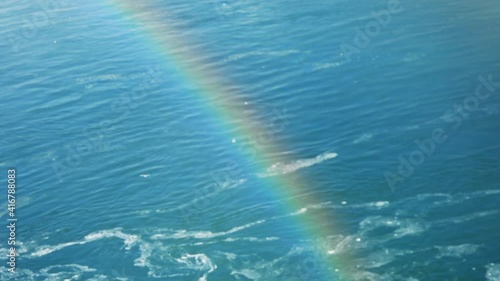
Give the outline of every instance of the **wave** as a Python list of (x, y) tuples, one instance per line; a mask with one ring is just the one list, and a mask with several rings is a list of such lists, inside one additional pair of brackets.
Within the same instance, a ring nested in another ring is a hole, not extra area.
[(224, 182), (220, 184), (214, 185), (213, 191), (208, 193), (204, 193), (200, 196), (197, 196), (193, 199), (185, 203), (178, 205), (172, 207), (159, 209), (139, 210), (130, 212), (129, 214), (140, 215), (147, 215), (153, 213), (158, 213), (156, 214), (165, 213), (170, 213), (174, 211), (182, 210), (186, 210), (189, 208), (199, 208), (199, 205), (202, 205), (208, 199), (216, 196), (222, 192), (235, 188), (247, 182), (247, 179), (242, 178), (237, 180), (229, 180)]
[(373, 134), (367, 133), (366, 133), (362, 135), (356, 139), (351, 143), (356, 144), (369, 141), (371, 138), (372, 140)]
[(296, 160), (288, 163), (279, 162), (274, 164), (270, 167), (263, 173), (258, 173), (257, 176), (262, 178), (267, 177), (291, 173), (303, 168), (309, 167), (320, 163), (329, 159), (337, 157), (339, 155), (336, 153), (330, 153), (326, 152), (313, 158), (303, 159)]
[[(103, 281), (111, 279), (103, 279), (103, 275), (98, 273), (96, 269), (87, 266), (76, 264), (66, 264), (62, 265), (54, 265), (43, 268), (38, 271), (33, 271), (23, 268), (16, 268), (15, 278), (12, 273), (5, 270), (0, 271), (0, 280), (103, 280)], [(95, 277), (100, 279), (87, 279), (91, 276)], [(121, 279), (112, 279), (114, 280), (129, 280), (123, 278)]]
[(278, 57), (296, 54), (301, 53), (301, 51), (296, 49), (291, 49), (287, 50), (267, 51), (253, 51), (231, 55), (226, 58), (225, 61), (228, 62), (239, 60), (245, 58), (249, 56), (267, 56)]
[(336, 204), (332, 204), (332, 202), (328, 201), (309, 206), (307, 208), (316, 209), (332, 208), (337, 209), (346, 208), (351, 209), (349, 208), (359, 209), (378, 210), (389, 207), (391, 202), (387, 201), (379, 201), (363, 203), (355, 204), (350, 204), (349, 205), (347, 201), (342, 201), (340, 205)]
[(212, 272), (217, 268), (205, 254), (186, 254), (181, 257), (176, 259), (179, 263), (184, 264), (190, 269), (201, 270), (208, 270), (200, 279), (199, 277), (199, 281), (206, 281), (207, 279), (207, 275)]
[(232, 228), (227, 231), (222, 232), (200, 231), (195, 231), (179, 230), (172, 234), (156, 234), (152, 236), (152, 239), (158, 240), (169, 239), (182, 239), (187, 238), (204, 239), (213, 238), (235, 233), (250, 227), (266, 222), (266, 220), (260, 220), (254, 222)]
[[(137, 246), (140, 256), (134, 260), (134, 265), (140, 267), (147, 267), (149, 270), (148, 275), (159, 278), (185, 275), (189, 275), (190, 270), (205, 271), (203, 276), (198, 281), (206, 281), (208, 274), (214, 271), (217, 267), (205, 254), (201, 253), (193, 254), (187, 253), (181, 254), (179, 258), (172, 257), (166, 262), (171, 263), (170, 269), (175, 268), (177, 269), (173, 276), (171, 271), (165, 271), (164, 267), (157, 264), (156, 260), (158, 256), (163, 256), (163, 253), (168, 252), (170, 245), (164, 245), (157, 242), (144, 240), (138, 235), (124, 233), (119, 229), (112, 229), (94, 232), (87, 235), (81, 240), (59, 244), (51, 246), (39, 246), (28, 258), (38, 258), (74, 245), (83, 245), (95, 241), (108, 238), (118, 238), (123, 240), (125, 245), (124, 249), (128, 251), (132, 249), (132, 247)], [(85, 268), (81, 271), (96, 271), (95, 269)], [(38, 273), (29, 272), (30, 275), (37, 275)], [(233, 232), (237, 231), (237, 227), (230, 230)], [(46, 275), (43, 270), (39, 272), (44, 276)], [(57, 280), (63, 280), (56, 277)]]
[[(245, 230), (273, 220), (279, 220), (285, 217), (300, 216), (315, 208), (362, 208), (381, 213), (360, 219), (357, 228), (354, 232), (321, 238), (312, 246), (310, 241), (304, 241), (304, 246), (318, 247), (307, 251), (332, 256), (348, 255), (352, 252), (367, 251), (367, 254), (354, 260), (358, 267), (350, 272), (350, 276), (368, 277), (377, 280), (399, 280), (398, 270), (393, 271), (393, 262), (406, 256), (421, 252), (440, 258), (453, 257), (462, 257), (476, 253), (483, 245), (466, 244), (458, 245), (429, 245), (420, 249), (404, 249), (397, 247), (387, 247), (392, 241), (411, 236), (420, 235), (432, 228), (452, 224), (458, 224), (488, 216), (496, 215), (499, 211), (480, 211), (460, 216), (434, 220), (398, 216), (402, 206), (423, 202), (431, 203), (418, 205), (429, 205), (424, 209), (431, 209), (441, 206), (461, 203), (465, 201), (500, 194), (499, 190), (486, 190), (452, 195), (439, 193), (419, 195), (392, 202), (384, 201), (362, 202), (355, 204), (325, 202), (301, 207), (284, 215), (271, 216), (214, 232), (207, 230), (156, 229), (147, 231), (147, 237), (128, 233), (118, 228), (93, 232), (85, 236), (80, 240), (49, 246), (36, 247), (32, 254), (27, 258), (38, 258), (73, 245), (81, 245), (102, 239), (115, 238), (123, 240), (125, 250), (137, 250), (137, 257), (134, 261), (135, 266), (147, 268), (149, 277), (158, 278), (197, 276), (192, 280), (204, 281), (209, 280), (212, 272), (216, 271), (221, 258), (217, 253), (200, 251), (212, 247), (208, 244), (233, 243), (239, 246), (249, 243), (271, 243), (284, 238), (252, 235), (237, 235), (238, 231), (245, 234)], [(248, 264), (244, 264), (240, 260), (245, 254), (237, 253), (237, 261), (232, 262), (228, 259), (236, 259), (236, 253), (227, 258), (232, 275), (237, 278), (253, 278), (260, 280), (277, 279), (277, 273), (260, 267), (246, 268)], [(266, 264), (276, 270), (307, 253), (301, 252), (295, 247), (290, 254)], [(488, 270), (488, 281), (498, 280), (498, 267), (490, 266)], [(381, 268), (388, 269), (383, 276), (374, 272)], [(167, 239), (176, 239), (176, 244)]]
[(128, 250), (138, 241), (139, 237), (136, 235), (132, 235), (123, 233), (120, 229), (113, 229), (109, 230), (105, 230), (92, 233), (85, 236), (83, 240), (64, 243), (52, 246), (40, 246), (36, 251), (31, 254), (31, 257), (41, 257), (56, 251), (72, 246), (77, 245), (81, 245), (85, 244), (106, 238), (119, 238), (123, 240), (126, 248)]
[(243, 241), (258, 242), (262, 242), (275, 241), (281, 239), (277, 237), (267, 237), (263, 238), (253, 237), (243, 237), (241, 238), (228, 238), (222, 241), (228, 242)]
[(494, 264), (492, 263), (486, 266), (487, 270), (486, 275), (487, 281), (500, 281), (500, 264)]
[(461, 244), (463, 245), (449, 246), (436, 246), (436, 250), (437, 248), (439, 251), (439, 255), (438, 253), (437, 258), (446, 257), (461, 257), (465, 255), (469, 255), (474, 253), (481, 247), (480, 245), (468, 244)]

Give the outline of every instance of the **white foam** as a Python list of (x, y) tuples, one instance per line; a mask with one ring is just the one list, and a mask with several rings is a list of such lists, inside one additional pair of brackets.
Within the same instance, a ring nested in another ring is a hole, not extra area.
[(325, 201), (327, 202), (322, 202), (317, 204), (311, 205), (310, 205), (307, 207), (313, 209), (317, 209), (330, 208), (332, 204), (332, 202), (331, 201)]
[[(217, 267), (208, 257), (206, 254), (200, 253), (194, 254), (186, 253), (177, 258), (172, 257), (169, 253), (170, 243), (167, 245), (157, 241), (149, 241), (143, 240), (140, 236), (125, 233), (118, 229), (104, 230), (90, 233), (80, 240), (49, 246), (45, 246), (37, 247), (33, 253), (28, 257), (33, 258), (37, 258), (74, 245), (81, 245), (102, 239), (115, 238), (122, 239), (125, 245), (124, 249), (129, 250), (134, 246), (138, 247), (140, 256), (134, 260), (134, 265), (140, 267), (144, 267), (148, 269), (148, 276), (155, 278), (161, 278), (190, 275), (186, 269), (193, 269), (205, 271), (202, 277), (197, 281), (207, 281), (208, 274), (214, 271)], [(85, 271), (95, 270), (82, 267), (78, 272), (74, 269), (56, 273), (43, 272), (37, 273), (29, 272), (34, 276), (48, 276), (50, 280), (81, 280), (75, 277)], [(257, 222), (233, 228), (224, 233), (233, 233), (257, 223), (262, 223), (258, 220)], [(90, 280), (110, 280), (108, 276), (95, 273), (96, 275), (86, 278)], [(204, 237), (203, 233), (194, 236), (197, 237)], [(161, 262), (157, 261), (158, 257), (162, 257)], [(215, 236), (224, 234), (217, 232)], [(125, 278), (118, 278), (120, 280), (128, 280)], [(113, 280), (117, 279), (115, 275)], [(173, 273), (171, 269), (175, 269)]]
[(461, 244), (463, 245), (449, 246), (436, 246), (436, 248), (440, 251), (436, 258), (447, 257), (461, 257), (467, 255), (469, 255), (475, 253), (480, 246), (481, 245), (465, 244)]
[(326, 252), (330, 255), (337, 255), (344, 252), (349, 248), (352, 243), (353, 239), (353, 237), (348, 235), (349, 236), (344, 237), (341, 241), (336, 244), (335, 248), (329, 250)]
[(106, 81), (115, 80), (123, 78), (123, 76), (119, 74), (105, 74), (103, 75), (102, 75), (86, 77), (77, 78), (76, 81), (78, 83), (96, 82), (99, 81)]
[(239, 275), (243, 276), (247, 279), (254, 280), (261, 280), (261, 274), (256, 271), (252, 269), (244, 269), (235, 271), (237, 270), (231, 272), (231, 275), (236, 276), (234, 275)]
[(481, 191), (478, 191), (466, 193), (451, 194), (441, 193), (427, 193), (421, 194), (398, 201), (396, 204), (406, 206), (408, 205), (408, 202), (421, 201), (432, 201), (425, 204), (427, 207), (426, 209), (435, 207), (453, 205), (461, 203), (470, 200), (472, 200), (488, 196), (496, 195), (500, 194), (500, 190), (485, 190)]
[[(143, 242), (139, 244), (140, 254), (141, 252), (140, 257), (139, 257), (134, 260), (134, 265), (140, 267), (152, 267), (148, 260), (151, 255), (152, 255), (153, 247), (148, 243)], [(158, 248), (160, 247), (155, 247)]]
[(389, 227), (393, 229), (387, 234), (375, 237), (368, 239), (364, 239), (372, 243), (377, 244), (385, 243), (392, 240), (399, 239), (406, 236), (413, 235), (418, 235), (422, 233), (430, 227), (429, 224), (421, 220), (404, 218), (392, 217), (376, 216), (372, 216), (364, 219), (360, 224), (360, 231), (355, 235), (362, 236), (369, 235), (368, 233), (378, 228), (385, 227)]
[(98, 274), (96, 269), (88, 267), (83, 265), (75, 264), (66, 264), (62, 265), (54, 265), (44, 268), (42, 268), (38, 271), (32, 271), (21, 267), (17, 267), (14, 275), (6, 270), (0, 271), (0, 280), (28, 280), (32, 281), (37, 280), (82, 280), (82, 275), (88, 276), (94, 274), (96, 274), (92, 277), (84, 279), (87, 280), (108, 280), (105, 275)]
[(267, 220), (260, 220), (240, 226), (234, 227), (226, 231), (222, 232), (200, 231), (177, 230), (174, 234), (154, 234), (151, 238), (155, 240), (168, 239), (182, 239), (186, 238), (205, 239), (223, 236), (237, 232), (256, 225), (264, 223)]
[(182, 258), (177, 258), (176, 261), (185, 265), (190, 269), (201, 270), (208, 270), (200, 279), (199, 277), (199, 281), (206, 281), (207, 279), (207, 275), (212, 272), (217, 268), (217, 266), (213, 264), (211, 260), (204, 254), (186, 254), (181, 257)]
[(324, 153), (313, 158), (303, 159), (296, 160), (288, 163), (279, 162), (274, 164), (270, 167), (263, 173), (258, 173), (257, 176), (260, 177), (268, 177), (273, 176), (290, 173), (294, 172), (300, 169), (312, 166), (320, 163), (329, 159), (337, 157), (338, 153)]
[(340, 204), (334, 204), (330, 201), (320, 203), (316, 204), (307, 206), (307, 208), (315, 209), (334, 208), (353, 208), (368, 209), (377, 210), (389, 207), (391, 202), (387, 201), (378, 201), (365, 203), (355, 204), (350, 204), (346, 201), (341, 201)]
[(487, 281), (500, 281), (500, 264), (496, 264), (492, 263), (486, 266), (487, 270), (486, 275)]
[(297, 211), (290, 214), (292, 216), (294, 216), (306, 213), (308, 209), (306, 208), (302, 208)]
[(377, 202), (372, 203), (368, 206), (372, 207), (381, 208), (387, 207), (389, 204), (389, 202), (387, 201), (379, 201)]
[(226, 257), (226, 259), (230, 261), (234, 261), (237, 257), (237, 254), (232, 253), (228, 252), (219, 252), (222, 254)]
[(123, 240), (127, 250), (131, 248), (138, 240), (138, 236), (134, 235), (125, 234), (119, 229), (112, 229), (110, 230), (105, 230), (92, 233), (85, 236), (83, 240), (69, 242), (56, 245), (48, 246), (47, 245), (38, 247), (38, 249), (32, 253), (31, 253), (30, 257), (41, 257), (54, 252), (64, 249), (64, 248), (76, 245), (82, 245), (91, 242), (106, 238), (119, 238)]
[(394, 234), (394, 237), (398, 237), (399, 238), (410, 235), (415, 235), (419, 234), (423, 232), (427, 229), (427, 226), (417, 222), (406, 221), (404, 225), (396, 230)]
[(318, 70), (327, 69), (340, 66), (346, 63), (342, 61), (337, 61), (339, 62), (321, 63), (317, 63), (313, 64), (313, 66), (312, 70), (314, 71)]
[(466, 222), (479, 218), (496, 215), (500, 212), (498, 211), (494, 210), (492, 211), (488, 211), (478, 212), (467, 215), (445, 219), (435, 222), (436, 225), (440, 225), (452, 223), (456, 224), (460, 224)]
[(356, 139), (351, 143), (356, 144), (368, 141), (371, 139), (372, 139), (373, 135), (368, 133), (366, 133), (362, 135)]
[(275, 241), (280, 239), (277, 237), (267, 237), (263, 238), (253, 237), (243, 237), (241, 238), (227, 238), (224, 240), (222, 241), (227, 242), (245, 241), (258, 242), (262, 242)]

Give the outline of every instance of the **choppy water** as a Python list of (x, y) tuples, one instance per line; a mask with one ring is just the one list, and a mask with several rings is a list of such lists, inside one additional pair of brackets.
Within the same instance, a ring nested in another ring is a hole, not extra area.
[[(208, 97), (199, 97), (188, 79), (182, 79), (176, 65), (160, 54), (143, 27), (126, 17), (111, 1), (3, 1), (1, 8), (1, 111), (0, 174), (7, 176), (7, 169), (17, 169), (17, 246), (19, 253), (15, 275), (7, 272), (7, 228), (1, 227), (2, 280), (318, 280), (303, 267), (304, 260), (322, 264), (323, 256), (336, 256), (348, 265), (338, 267), (338, 280), (475, 280), (500, 281), (499, 206), (500, 68), (499, 1), (401, 1), (401, 6), (391, 6), (392, 1), (203, 1), (145, 1), (146, 11), (180, 31), (202, 52), (198, 54), (237, 88), (245, 104), (238, 104), (253, 120), (230, 120), (218, 117), (206, 107)], [(261, 169), (260, 163), (239, 157), (236, 144), (246, 141), (223, 126), (233, 122), (273, 122), (278, 114), (280, 123), (271, 133), (275, 165)], [(315, 204), (286, 208), (288, 198), (275, 197), (263, 180), (274, 177), (302, 178), (310, 187), (302, 196), (315, 199)], [(295, 218), (319, 210), (335, 217), (337, 227), (327, 236), (313, 238), (302, 235)], [(120, 107), (127, 94), (144, 87), (149, 94)], [(7, 190), (2, 187), (0, 218), (7, 224)], [(392, 17), (376, 24), (372, 14), (389, 8)], [(374, 30), (364, 41), (358, 38), (356, 27), (363, 29), (368, 25)]]

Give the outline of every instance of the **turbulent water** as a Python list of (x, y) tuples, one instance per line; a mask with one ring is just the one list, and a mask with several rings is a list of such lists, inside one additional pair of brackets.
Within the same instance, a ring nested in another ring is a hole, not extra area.
[[(119, 1), (5, 1), (1, 3), (0, 31), (1, 69), (0, 176), (5, 186), (0, 195), (0, 227), (1, 280), (260, 280), (445, 281), (500, 280), (500, 168), (500, 32), (500, 6), (498, 1), (409, 1), (350, 1), (160, 0), (142, 1), (137, 9), (124, 10)], [(241, 118), (230, 118), (212, 106), (223, 94), (196, 89), (197, 77), (181, 67), (190, 58), (206, 73), (217, 73), (242, 103), (229, 105)], [(7, 172), (16, 169), (16, 273), (9, 272)], [(284, 192), (277, 192), (283, 183), (297, 180), (308, 184), (292, 205)], [(178, 37), (151, 31), (142, 19), (183, 35)], [(237, 129), (263, 123), (262, 134), (250, 135)], [(318, 219), (304, 224), (304, 217), (318, 211), (333, 221)], [(252, 158), (242, 148), (247, 142), (259, 146)], [(184, 47), (198, 50), (191, 58), (175, 54)], [(337, 275), (315, 274), (326, 266)], [(173, 38), (184, 38), (185, 42), (166, 42)], [(329, 229), (328, 233), (306, 229)]]

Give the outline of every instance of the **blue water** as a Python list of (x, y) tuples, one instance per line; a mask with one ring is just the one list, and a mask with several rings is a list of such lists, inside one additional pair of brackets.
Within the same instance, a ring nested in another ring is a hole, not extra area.
[[(0, 227), (1, 280), (330, 280), (321, 272), (328, 259), (339, 259), (337, 280), (374, 280), (443, 281), (500, 280), (499, 208), (500, 102), (500, 7), (497, 1), (401, 1), (399, 6), (392, 1), (254, 1), (250, 0), (144, 1), (152, 24), (173, 26), (198, 50), (208, 69), (217, 70), (244, 103), (231, 105), (245, 113), (238, 121), (220, 117), (208, 105), (214, 96), (199, 96), (194, 81), (185, 78), (174, 63), (162, 55), (153, 37), (133, 17), (105, 1), (4, 1), (0, 21), (1, 115), (0, 166), (6, 183), (8, 169), (17, 169), (16, 197), (16, 273), (8, 272), (8, 229)], [(300, 179), (308, 185), (297, 201), (315, 203), (291, 209), (287, 198), (277, 196), (272, 177)], [(304, 228), (328, 226), (333, 222), (318, 220), (308, 225), (297, 222), (311, 212), (322, 212), (334, 221), (329, 234), (318, 237), (303, 234)], [(263, 136), (239, 136), (234, 127), (247, 126), (251, 122), (262, 124)], [(242, 146), (261, 146), (275, 154), (250, 156), (241, 151)], [(7, 225), (7, 188), (1, 188), (0, 219)], [(264, 157), (280, 164), (266, 170)], [(357, 33), (356, 26), (362, 30), (371, 25), (370, 36)], [(373, 21), (381, 10), (387, 17)]]

